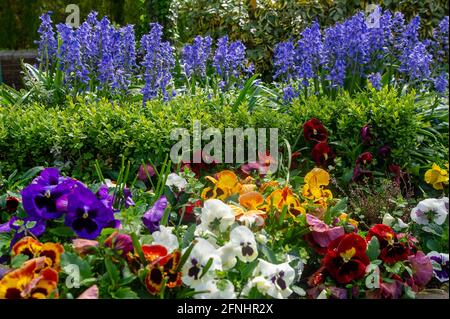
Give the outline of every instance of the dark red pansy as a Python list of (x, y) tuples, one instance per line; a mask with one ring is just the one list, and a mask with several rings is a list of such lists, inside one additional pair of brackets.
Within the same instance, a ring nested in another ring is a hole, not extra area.
[(316, 144), (312, 150), (311, 156), (312, 156), (313, 161), (319, 166), (325, 166), (329, 165), (333, 161), (335, 157), (335, 153), (334, 152), (329, 146), (326, 142), (321, 142)]
[(303, 126), (304, 136), (307, 141), (324, 142), (326, 142), (328, 138), (328, 134), (327, 130), (319, 120), (315, 118), (313, 118), (306, 122), (305, 122)]
[(339, 237), (330, 243), (327, 253), (323, 260), (323, 264), (328, 273), (339, 283), (346, 284), (354, 280), (357, 280), (363, 278), (365, 274), (366, 267), (370, 262), (366, 254), (366, 247), (367, 249), (366, 241), (360, 236), (354, 233), (350, 233)]
[(370, 228), (366, 238), (367, 241), (370, 241), (372, 237), (376, 237), (379, 241), (381, 250), (380, 255), (380, 259), (384, 262), (388, 264), (392, 264), (401, 261), (406, 260), (410, 254), (410, 250), (408, 245), (399, 241), (396, 234), (391, 227), (383, 224), (377, 224)]
[(357, 159), (356, 161), (356, 165), (362, 165), (364, 166), (371, 163), (373, 159), (373, 157), (372, 153), (368, 152), (363, 152), (365, 153), (360, 154)]

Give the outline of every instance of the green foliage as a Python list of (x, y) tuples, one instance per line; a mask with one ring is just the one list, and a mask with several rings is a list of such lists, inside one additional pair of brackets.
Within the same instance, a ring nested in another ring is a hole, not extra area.
[(168, 102), (150, 101), (144, 109), (141, 103), (124, 103), (120, 105), (103, 100), (91, 103), (81, 98), (75, 101), (69, 101), (66, 107), (50, 107), (37, 103), (21, 106), (10, 106), (0, 107), (0, 154), (1, 169), (4, 174), (17, 168), (20, 172), (27, 168), (37, 166), (38, 162), (45, 166), (57, 166), (79, 178), (95, 176), (94, 160), (98, 160), (103, 172), (107, 174), (119, 168), (121, 163), (121, 155), (132, 161), (133, 170), (144, 161), (150, 160), (159, 167), (175, 142), (170, 139), (171, 129), (183, 127), (192, 132), (192, 125), (195, 120), (201, 121), (203, 129), (210, 127), (217, 127), (223, 132), (226, 127), (279, 127), (281, 137), (295, 136), (297, 130), (287, 114), (278, 113), (276, 109), (256, 108), (253, 114), (247, 110), (245, 102), (233, 113), (231, 105), (224, 104), (218, 99), (208, 100), (207, 96), (180, 96)]
[[(77, 178), (97, 178), (95, 161), (105, 176), (115, 178), (124, 158), (130, 161), (130, 179), (142, 162), (152, 162), (157, 167), (161, 167), (172, 146), (178, 141), (170, 140), (170, 132), (176, 128), (186, 128), (192, 133), (194, 120), (201, 121), (202, 128), (215, 127), (223, 133), (225, 128), (279, 128), (279, 141), (286, 139), (294, 151), (300, 151), (304, 170), (311, 168), (310, 153), (310, 144), (303, 139), (302, 124), (313, 117), (320, 119), (328, 129), (330, 146), (337, 152), (336, 169), (332, 175), (348, 182), (358, 155), (369, 150), (375, 154), (379, 146), (389, 145), (392, 150), (389, 160), (422, 180), (424, 171), (434, 162), (444, 164), (448, 159), (448, 106), (432, 96), (417, 97), (414, 92), (400, 97), (396, 91), (385, 89), (380, 92), (373, 90), (352, 95), (345, 93), (334, 99), (312, 96), (295, 100), (291, 107), (278, 108), (265, 97), (258, 103), (251, 103), (255, 94), (247, 92), (236, 101), (238, 94), (225, 98), (221, 96), (208, 98), (205, 94), (178, 96), (167, 102), (155, 100), (142, 107), (141, 102), (110, 102), (104, 99), (93, 101), (88, 97), (73, 100), (68, 99), (65, 106), (49, 107), (40, 103), (0, 106), (0, 170), (5, 176), (15, 170), (22, 171), (35, 166), (56, 166)], [(360, 129), (366, 124), (370, 125), (376, 143), (370, 148), (361, 142)], [(386, 165), (381, 167), (381, 174), (386, 169)]]
[[(417, 97), (415, 91), (403, 96), (398, 96), (397, 91), (385, 89), (379, 92), (373, 90), (366, 92), (361, 92), (351, 96), (347, 93), (343, 93), (334, 100), (324, 97), (319, 98), (314, 96), (294, 101), (291, 111), (293, 122), (302, 124), (314, 116), (323, 122), (329, 132), (329, 142), (340, 158), (337, 162), (341, 168), (348, 167), (352, 168), (358, 155), (369, 150), (375, 153), (378, 147), (388, 144), (391, 148), (391, 162), (395, 163), (407, 171), (418, 176), (422, 175), (431, 162), (446, 162), (448, 157), (448, 121), (443, 118), (448, 115), (448, 105), (436, 106), (438, 100), (431, 96)], [(372, 148), (363, 145), (360, 132), (361, 128), (368, 123), (374, 136), (375, 144)], [(298, 145), (293, 145), (293, 152), (307, 143), (301, 138)]]

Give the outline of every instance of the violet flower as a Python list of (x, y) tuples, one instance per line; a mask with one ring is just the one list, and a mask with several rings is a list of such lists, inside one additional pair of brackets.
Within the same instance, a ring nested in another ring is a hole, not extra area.
[(54, 168), (48, 168), (43, 171), (33, 182), (21, 191), (23, 206), (26, 213), (31, 217), (39, 219), (52, 219), (61, 217), (66, 210), (67, 202), (67, 195), (71, 192), (75, 185), (82, 183), (70, 178), (61, 177), (58, 170)]
[(164, 195), (159, 198), (149, 210), (143, 215), (142, 220), (144, 224), (150, 232), (151, 234), (155, 231), (159, 230), (159, 226), (162, 218), (167, 207), (168, 203), (167, 199)]
[(92, 191), (82, 185), (77, 185), (68, 197), (68, 205), (65, 220), (65, 224), (73, 229), (74, 231), (79, 237), (87, 239), (93, 239), (97, 238), (103, 228), (113, 227), (117, 227), (118, 222), (114, 217), (112, 209), (105, 206), (96, 196)]
[(449, 280), (449, 254), (447, 253), (439, 253), (435, 251), (433, 251), (427, 254), (427, 255), (430, 259), (433, 265), (433, 273), (435, 278), (441, 282), (445, 282)]
[(414, 255), (408, 257), (413, 272), (413, 276), (414, 282), (417, 286), (421, 287), (425, 287), (430, 280), (432, 279), (433, 275), (433, 267), (430, 258), (421, 251), (419, 251)]

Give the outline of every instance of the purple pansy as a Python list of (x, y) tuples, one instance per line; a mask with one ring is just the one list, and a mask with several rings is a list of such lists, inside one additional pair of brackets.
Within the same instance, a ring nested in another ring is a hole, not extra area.
[(427, 255), (430, 259), (433, 265), (433, 271), (434, 277), (440, 281), (441, 282), (445, 282), (449, 280), (449, 254), (447, 253), (440, 253), (433, 251), (427, 254)]
[(149, 210), (143, 215), (142, 220), (144, 224), (152, 234), (155, 231), (159, 230), (159, 228), (160, 222), (163, 216), (168, 204), (167, 198), (164, 195), (159, 198)]
[(113, 227), (117, 227), (118, 222), (114, 217), (112, 209), (104, 205), (102, 201), (98, 199), (94, 193), (82, 185), (77, 185), (68, 197), (68, 205), (65, 220), (65, 224), (73, 229), (74, 231), (79, 237), (87, 239), (93, 239), (97, 238), (103, 228)]
[(61, 217), (66, 210), (67, 206), (67, 196), (72, 190), (75, 185), (80, 183), (74, 179), (61, 177), (58, 170), (54, 168), (48, 168), (43, 171), (33, 182), (21, 191), (23, 206), (26, 213), (31, 217), (43, 219), (52, 219)]

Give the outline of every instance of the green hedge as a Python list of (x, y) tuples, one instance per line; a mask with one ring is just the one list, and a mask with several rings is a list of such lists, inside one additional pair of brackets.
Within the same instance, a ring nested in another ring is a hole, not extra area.
[(119, 105), (104, 100), (91, 103), (81, 99), (75, 102), (70, 102), (64, 107), (51, 107), (35, 104), (18, 107), (10, 106), (0, 107), (0, 168), (4, 176), (16, 169), (21, 171), (39, 165), (57, 165), (63, 167), (66, 172), (80, 178), (88, 178), (94, 171), (94, 159), (98, 160), (105, 170), (117, 170), (121, 161), (120, 154), (132, 161), (135, 167), (143, 160), (150, 159), (159, 164), (175, 142), (169, 139), (172, 128), (183, 127), (191, 130), (193, 121), (200, 120), (203, 128), (214, 127), (222, 129), (226, 127), (252, 127), (279, 128), (281, 146), (283, 137), (287, 139), (295, 150), (301, 150), (304, 158), (309, 158), (310, 144), (303, 140), (301, 125), (312, 117), (320, 118), (330, 132), (330, 143), (339, 157), (337, 174), (345, 175), (352, 169), (357, 156), (367, 149), (361, 144), (360, 129), (364, 124), (370, 124), (379, 144), (391, 145), (393, 161), (416, 174), (432, 162), (442, 163), (448, 161), (448, 106), (440, 110), (436, 109), (431, 116), (425, 114), (430, 107), (430, 100), (419, 101), (413, 94), (398, 97), (395, 92), (386, 90), (381, 92), (372, 91), (351, 97), (345, 94), (332, 101), (326, 98), (311, 97), (306, 100), (298, 100), (286, 110), (277, 110), (259, 105), (250, 113), (244, 104), (235, 112), (218, 98), (209, 99), (204, 96), (179, 96), (168, 102), (152, 101), (144, 109), (138, 101)]

